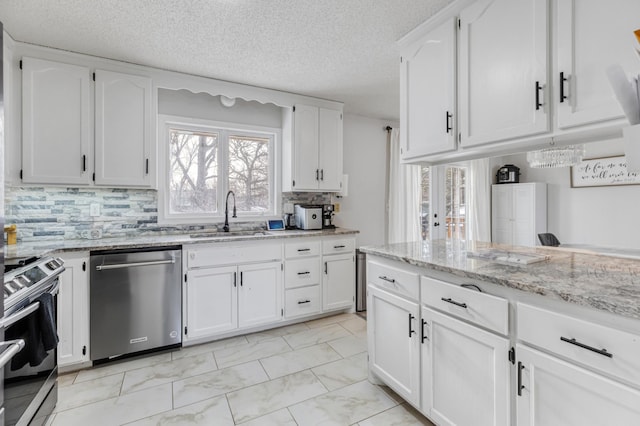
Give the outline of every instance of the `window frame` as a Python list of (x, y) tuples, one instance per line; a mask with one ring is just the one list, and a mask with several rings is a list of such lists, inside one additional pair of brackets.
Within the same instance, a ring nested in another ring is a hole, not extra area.
[[(159, 165), (158, 170), (159, 175), (158, 200), (158, 224), (210, 224), (219, 223), (224, 220), (224, 209), (225, 199), (229, 186), (229, 149), (228, 144), (229, 136), (243, 136), (269, 139), (269, 162), (270, 208), (261, 214), (253, 212), (237, 212), (237, 218), (228, 217), (230, 222), (249, 221), (263, 221), (271, 217), (281, 216), (281, 190), (280, 186), (281, 178), (280, 156), (281, 148), (281, 129), (268, 127), (217, 121), (172, 115), (158, 114)], [(170, 129), (176, 128), (194, 132), (215, 133), (219, 134), (218, 153), (218, 166), (217, 197), (216, 201), (217, 213), (171, 213), (170, 208)]]

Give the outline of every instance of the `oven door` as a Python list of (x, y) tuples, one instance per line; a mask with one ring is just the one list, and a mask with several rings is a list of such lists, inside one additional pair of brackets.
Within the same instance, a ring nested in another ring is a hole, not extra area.
[[(8, 347), (0, 357), (0, 364), (4, 362), (3, 370), (4, 376), (4, 425), (43, 425), (51, 414), (57, 402), (57, 349), (53, 348), (44, 354), (41, 362), (33, 366), (28, 363), (20, 367), (15, 358), (19, 351), (29, 351), (29, 335), (24, 336), (24, 330), (31, 330), (24, 325), (39, 311), (39, 302), (32, 302), (2, 320), (5, 338), (9, 340), (3, 343)], [(53, 294), (54, 322), (56, 317), (57, 303), (57, 293), (60, 285), (56, 278), (49, 292)], [(18, 329), (23, 338), (14, 338)]]

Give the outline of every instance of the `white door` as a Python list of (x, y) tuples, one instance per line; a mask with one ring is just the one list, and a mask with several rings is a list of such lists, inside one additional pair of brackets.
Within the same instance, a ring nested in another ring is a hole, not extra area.
[(197, 270), (192, 270), (187, 273), (186, 292), (186, 310), (185, 339), (190, 340), (214, 335), (223, 332), (236, 329), (238, 325), (237, 297), (237, 288), (238, 282), (237, 269), (234, 265), (227, 267), (209, 268)]
[(492, 242), (503, 244), (513, 244), (513, 230), (514, 226), (513, 219), (513, 193), (511, 185), (505, 184), (500, 185), (492, 185)]
[(64, 260), (65, 271), (61, 274), (59, 279), (60, 287), (57, 299), (58, 304), (57, 315), (57, 329), (59, 340), (57, 351), (58, 363), (61, 367), (84, 362), (89, 360), (89, 272), (87, 267), (89, 259), (86, 253), (81, 254), (65, 253)]
[[(640, 3), (636, 0), (581, 1), (571, 0), (556, 0), (557, 10), (556, 16), (557, 38), (554, 56), (556, 61), (553, 78), (556, 85), (558, 127), (563, 129), (575, 126), (623, 117), (623, 112), (615, 97), (605, 72), (610, 65), (619, 64), (627, 72), (638, 74), (638, 58), (633, 46), (637, 46), (633, 33), (639, 27)], [(566, 97), (561, 100), (561, 94)]]
[(283, 300), (282, 263), (278, 262), (265, 263), (248, 265), (242, 265), (238, 267), (239, 277), (238, 297), (239, 313), (239, 327), (245, 327), (275, 322), (282, 320), (283, 314)]
[(314, 190), (318, 189), (319, 175), (318, 154), (319, 108), (305, 105), (296, 105), (294, 112), (294, 178), (295, 184), (293, 189), (296, 191), (305, 190)]
[(330, 191), (339, 191), (341, 188), (343, 169), (343, 125), (342, 112), (334, 110), (319, 108), (319, 159), (320, 177), (319, 186), (321, 190)]
[(329, 310), (352, 307), (355, 300), (355, 256), (351, 254), (338, 255), (323, 256), (323, 310)]
[(150, 156), (151, 144), (151, 79), (143, 77), (100, 70), (95, 71), (95, 106), (95, 183), (102, 185), (127, 186), (149, 186), (151, 170), (155, 164)]
[(459, 42), (460, 62), (460, 92), (459, 107), (462, 138), (461, 143), (463, 148), (476, 145), (547, 132), (549, 128), (549, 113), (547, 79), (548, 10), (548, 0), (478, 0), (460, 13), (461, 25)]
[(89, 163), (91, 159), (90, 82), (89, 68), (25, 57), (21, 60), (23, 65), (22, 84), (22, 145), (23, 181), (27, 183), (68, 184), (85, 185), (90, 183)]
[(517, 426), (552, 425), (577, 426), (624, 425), (640, 425), (640, 391), (629, 387), (572, 364), (518, 344), (516, 350), (518, 362), (517, 367), (521, 368), (519, 384), (521, 396), (517, 396)]
[(399, 135), (403, 139), (402, 159), (409, 159), (431, 154), (455, 150), (457, 133), (455, 124), (456, 118), (455, 103), (456, 91), (456, 41), (457, 21), (454, 17), (429, 33), (425, 40), (417, 46), (413, 52), (404, 56), (401, 65), (401, 77), (402, 107), (401, 118), (404, 123), (400, 127), (406, 130)]
[(535, 198), (535, 185), (531, 184), (519, 184), (512, 187), (513, 193), (513, 202), (512, 206), (513, 210), (513, 240), (511, 244), (521, 246), (535, 246), (537, 239), (535, 224), (535, 215), (536, 211)]
[(419, 309), (418, 304), (375, 287), (369, 284), (368, 289), (368, 335), (369, 361), (371, 370), (396, 392), (402, 397), (414, 405), (419, 404), (420, 380), (419, 364), (420, 344), (418, 329), (419, 325), (418, 321)]
[(427, 308), (421, 310), (423, 323), (421, 332), (424, 337), (421, 350), (422, 392), (421, 409), (440, 425), (508, 426), (510, 419), (509, 370), (508, 351), (509, 343), (508, 339), (493, 334)]

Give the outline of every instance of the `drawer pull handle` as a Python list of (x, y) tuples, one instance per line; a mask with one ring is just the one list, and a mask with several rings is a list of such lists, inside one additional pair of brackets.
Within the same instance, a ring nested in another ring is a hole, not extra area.
[(428, 339), (428, 338), (425, 333), (425, 325), (428, 323), (423, 319), (421, 319), (421, 343), (425, 343), (423, 342)]
[(461, 287), (466, 288), (473, 289), (477, 290), (477, 291), (482, 293), (483, 292), (481, 288), (478, 286), (474, 284), (461, 284)]
[(582, 343), (577, 341), (574, 337), (570, 339), (565, 337), (560, 336), (560, 340), (568, 343), (599, 354), (605, 356), (609, 358), (613, 358), (613, 354), (608, 352), (606, 349), (598, 349), (588, 345)]
[(458, 306), (463, 308), (467, 309), (468, 307), (466, 303), (462, 303), (458, 302), (455, 301), (450, 298), (441, 298), (442, 301)]
[(297, 249), (298, 252), (306, 252), (312, 250), (309, 248), (305, 248), (301, 249)]
[(337, 245), (333, 247), (335, 248), (333, 249), (339, 249), (347, 247), (344, 245)]
[(379, 279), (392, 283), (395, 283), (395, 279), (389, 278), (385, 276), (379, 276)]
[(522, 391), (525, 387), (522, 383), (522, 370), (525, 368), (522, 362), (518, 362), (517, 383), (517, 392), (518, 396), (522, 396)]
[(410, 338), (413, 336), (411, 335), (416, 333), (415, 330), (412, 329), (412, 320), (416, 318), (410, 313), (408, 314), (409, 318), (409, 338)]
[(298, 303), (299, 305), (308, 303), (312, 302), (309, 300), (305, 300), (303, 301), (298, 301)]
[(311, 273), (308, 271), (306, 272), (299, 272), (296, 274), (300, 276), (303, 275), (308, 275)]

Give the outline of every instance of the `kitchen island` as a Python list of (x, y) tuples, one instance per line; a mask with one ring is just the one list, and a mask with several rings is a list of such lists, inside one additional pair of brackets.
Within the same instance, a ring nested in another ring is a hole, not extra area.
[(367, 254), (368, 328), (369, 371), (372, 381), (385, 383), (437, 425), (561, 425), (640, 424), (640, 273), (640, 260), (566, 249), (543, 247), (517, 247), (480, 242), (432, 241), (393, 244), (360, 248)]

